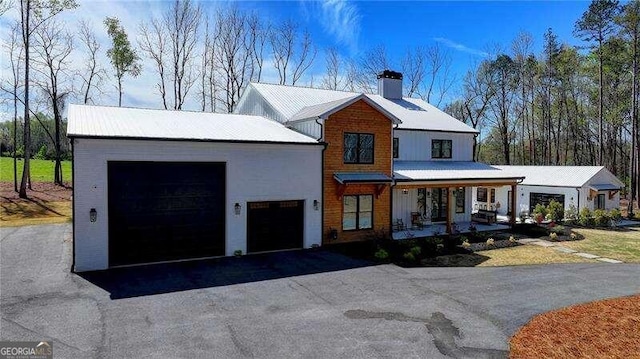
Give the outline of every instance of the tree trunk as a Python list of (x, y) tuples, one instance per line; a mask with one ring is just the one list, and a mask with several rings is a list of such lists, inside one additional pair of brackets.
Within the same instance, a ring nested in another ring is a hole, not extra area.
[(30, 17), (30, 0), (25, 0), (26, 9), (22, 8), (23, 24), (23, 39), (25, 47), (25, 72), (24, 95), (24, 128), (23, 132), (24, 152), (23, 172), (19, 192), (19, 198), (28, 198), (26, 190), (27, 190), (27, 183), (31, 187), (30, 180), (30, 166), (31, 144), (30, 130), (29, 109), (29, 53), (30, 27), (29, 23)]

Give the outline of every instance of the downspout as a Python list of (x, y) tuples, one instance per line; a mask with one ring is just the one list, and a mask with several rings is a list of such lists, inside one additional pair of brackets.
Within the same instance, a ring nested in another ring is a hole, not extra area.
[(72, 181), (72, 187), (73, 185), (72, 194), (72, 261), (71, 272), (73, 273), (75, 268), (76, 250), (75, 252), (76, 236), (76, 209), (75, 211), (76, 203), (75, 194), (76, 182), (75, 173), (74, 148), (74, 138), (70, 138), (71, 150), (71, 159)]
[(578, 211), (579, 214), (580, 208), (580, 188), (578, 187), (576, 188), (577, 194), (577, 206), (576, 210)]
[[(398, 128), (399, 124), (394, 124), (392, 128), (392, 146), (391, 171), (391, 175), (392, 181), (390, 185), (390, 192), (389, 215), (389, 227), (392, 232), (393, 228), (393, 205), (394, 195), (393, 191), (396, 185), (394, 174), (394, 169), (393, 146), (393, 141), (395, 130)], [(392, 233), (389, 234), (392, 238)], [(399, 158), (399, 152), (398, 156)], [(399, 151), (399, 147), (398, 150)]]
[(323, 120), (319, 116), (315, 121), (320, 127), (320, 137), (315, 140), (323, 144), (323, 147), (321, 157), (321, 169), (320, 173), (321, 183), (321, 224), (320, 228), (321, 236), (321, 240), (320, 245), (322, 246), (324, 239), (324, 229), (325, 201), (324, 192), (325, 188), (324, 183), (325, 154), (328, 144), (322, 140), (324, 136), (324, 128), (322, 124), (319, 120)]

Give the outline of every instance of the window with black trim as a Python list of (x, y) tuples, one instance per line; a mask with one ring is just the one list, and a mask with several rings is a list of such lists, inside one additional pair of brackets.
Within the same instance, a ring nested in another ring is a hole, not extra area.
[(393, 158), (399, 158), (399, 138), (395, 137), (393, 139)]
[(492, 188), (490, 192), (490, 199), (491, 199), (490, 203), (495, 203), (496, 201), (496, 192), (494, 188)]
[(480, 202), (487, 202), (487, 188), (477, 188), (477, 201)]
[(433, 139), (432, 142), (432, 158), (452, 158), (452, 140), (441, 140)]
[(374, 134), (349, 133), (344, 133), (344, 163), (363, 164), (374, 164)]
[(465, 213), (465, 188), (463, 187), (459, 187), (456, 192), (455, 196), (456, 200), (456, 213)]
[(369, 229), (373, 228), (373, 195), (351, 195), (343, 197), (343, 230), (354, 230)]

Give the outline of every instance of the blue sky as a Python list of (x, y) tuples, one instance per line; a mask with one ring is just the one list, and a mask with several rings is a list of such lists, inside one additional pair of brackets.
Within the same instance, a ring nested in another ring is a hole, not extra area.
[[(388, 53), (395, 61), (396, 65), (407, 49), (418, 45), (429, 46), (437, 43), (449, 52), (452, 59), (452, 74), (459, 80), (454, 84), (458, 86), (468, 69), (483, 59), (498, 46), (508, 53), (512, 42), (519, 32), (526, 31), (534, 37), (534, 52), (540, 53), (544, 33), (550, 26), (558, 36), (559, 41), (575, 45), (580, 43), (572, 34), (575, 22), (588, 7), (589, 1), (452, 1), (448, 2), (428, 1), (372, 1), (327, 0), (323, 1), (240, 1), (234, 2), (241, 8), (255, 11), (265, 19), (276, 21), (293, 18), (310, 31), (318, 49), (318, 55), (304, 82), (309, 83), (311, 75), (317, 82), (322, 75), (325, 66), (323, 49), (333, 45), (338, 48), (342, 56), (349, 58), (359, 58), (367, 49), (379, 44), (384, 44)], [(115, 16), (120, 19), (134, 44), (140, 21), (149, 21), (152, 16), (157, 17), (170, 5), (171, 1), (137, 0), (77, 0), (81, 5), (75, 10), (67, 12), (58, 19), (67, 22), (70, 29), (77, 28), (76, 24), (80, 19), (89, 21), (103, 46), (103, 52), (110, 46), (103, 24), (104, 17)], [(124, 103), (129, 106), (159, 108), (158, 95), (153, 93), (155, 79), (151, 63), (143, 66), (143, 73), (139, 78), (126, 80)], [(9, 12), (0, 19), (0, 37), (4, 42), (9, 28), (9, 21), (17, 16), (17, 12)], [(116, 103), (116, 89), (110, 85), (100, 103), (110, 105)], [(212, 10), (229, 2), (202, 1), (204, 8)], [(79, 44), (71, 62), (81, 64), (83, 55)], [(3, 54), (0, 64), (2, 77), (9, 76)], [(274, 71), (265, 73), (267, 82), (278, 81)], [(452, 99), (457, 94), (453, 90), (447, 98)], [(108, 69), (108, 62), (104, 56), (102, 60)]]

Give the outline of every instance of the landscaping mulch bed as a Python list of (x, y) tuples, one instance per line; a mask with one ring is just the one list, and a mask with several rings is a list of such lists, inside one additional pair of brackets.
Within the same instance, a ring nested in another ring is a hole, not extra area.
[(640, 358), (640, 300), (640, 295), (619, 298), (572, 306), (536, 316), (510, 339), (510, 359), (531, 358)]
[(518, 246), (523, 244), (516, 242), (512, 242), (507, 239), (505, 240), (501, 240), (495, 239), (493, 245), (487, 245), (486, 242), (470, 243), (471, 246), (468, 249), (474, 252), (484, 251), (489, 250), (512, 247)]
[[(72, 188), (68, 186), (59, 186), (52, 183), (42, 182), (37, 182), (32, 184), (33, 190), (27, 190), (27, 193), (30, 199), (40, 202), (49, 202), (70, 201), (72, 194)], [(12, 182), (0, 182), (0, 203), (13, 202), (11, 203), (21, 202), (27, 200), (19, 198), (18, 192), (14, 191), (14, 186)]]

